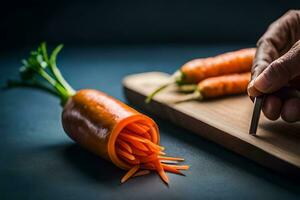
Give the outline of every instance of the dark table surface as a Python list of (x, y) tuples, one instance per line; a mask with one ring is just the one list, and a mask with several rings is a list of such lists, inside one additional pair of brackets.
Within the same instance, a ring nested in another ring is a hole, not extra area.
[[(291, 180), (267, 169), (249, 160), (227, 150), (188, 131), (162, 120), (155, 118), (159, 125), (161, 133), (161, 144), (166, 147), (167, 153), (177, 156), (183, 156), (191, 167), (184, 177), (170, 174), (170, 183), (169, 187), (163, 184), (159, 177), (155, 174), (133, 179), (122, 185), (118, 184), (124, 172), (108, 162), (86, 151), (77, 145), (66, 136), (62, 128), (60, 120), (61, 108), (56, 98), (40, 91), (29, 89), (14, 89), (7, 91), (2, 90), (0, 94), (0, 111), (2, 118), (0, 122), (0, 200), (13, 199), (101, 199), (107, 198), (114, 199), (163, 199), (167, 198), (178, 199), (192, 199), (196, 198), (211, 199), (300, 199), (300, 186), (299, 181)], [(129, 74), (156, 70), (170, 73), (186, 61), (195, 57), (212, 55), (241, 47), (241, 45), (195, 46), (170, 46), (122, 46), (91, 48), (68, 47), (63, 50), (58, 59), (58, 63), (64, 75), (74, 88), (93, 88), (98, 89), (126, 102), (122, 92), (121, 82), (123, 77)], [(21, 59), (28, 54), (29, 48), (5, 52), (0, 55), (0, 84), (3, 85), (8, 77), (17, 77), (17, 72)]]

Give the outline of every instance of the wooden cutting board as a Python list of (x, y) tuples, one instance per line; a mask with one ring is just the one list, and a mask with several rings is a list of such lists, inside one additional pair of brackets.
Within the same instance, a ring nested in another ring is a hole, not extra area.
[(258, 136), (252, 136), (248, 134), (249, 127), (253, 109), (253, 104), (246, 95), (234, 96), (201, 102), (197, 101), (193, 101), (177, 104), (173, 103), (184, 95), (176, 92), (176, 87), (170, 87), (158, 94), (149, 105), (144, 103), (145, 97), (156, 88), (167, 81), (170, 75), (158, 72), (150, 72), (134, 75), (130, 75), (124, 78), (123, 83), (125, 95), (130, 103), (139, 107), (162, 118), (169, 120), (174, 123), (199, 135), (215, 142), (233, 151), (251, 159), (263, 165), (288, 175), (300, 177), (300, 123), (288, 124), (281, 120), (273, 121), (269, 121), (262, 114), (257, 132)]

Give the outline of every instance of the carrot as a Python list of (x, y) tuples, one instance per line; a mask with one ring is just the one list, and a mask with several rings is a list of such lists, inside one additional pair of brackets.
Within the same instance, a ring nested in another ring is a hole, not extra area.
[(181, 67), (181, 71), (184, 75), (183, 79), (184, 79), (185, 83), (198, 83), (203, 80), (208, 78), (213, 77), (230, 74), (248, 72), (252, 69), (251, 68), (256, 49), (254, 48), (249, 48), (247, 49), (243, 49), (236, 51), (226, 53), (213, 57), (198, 59), (193, 60), (185, 64)]
[(184, 158), (171, 157), (163, 156), (162, 156), (157, 157), (161, 160), (177, 161), (184, 161)]
[(123, 183), (129, 179), (139, 168), (139, 165), (137, 165), (135, 166), (128, 171), (121, 180), (121, 183)]
[(126, 150), (130, 153), (133, 153), (133, 151), (131, 147), (129, 146), (131, 145), (129, 145), (125, 142), (123, 140), (119, 139), (118, 141), (117, 139), (117, 144), (124, 148)]
[(142, 170), (138, 172), (133, 175), (132, 177), (144, 176), (145, 175), (150, 174), (150, 170)]
[(133, 155), (121, 150), (122, 149), (117, 148), (116, 150), (118, 154), (119, 154), (130, 160), (135, 160), (135, 156), (133, 156)]
[(189, 166), (187, 165), (174, 165), (166, 164), (162, 164), (163, 168), (164, 167), (166, 166), (171, 167), (175, 169), (182, 170), (188, 170), (189, 168)]
[(168, 165), (164, 165), (162, 164), (164, 170), (165, 170), (172, 173), (183, 175), (183, 173), (182, 173), (177, 169), (173, 167)]
[(256, 49), (254, 48), (250, 48), (246, 49), (243, 49), (236, 51), (226, 53), (213, 57), (203, 58), (199, 59), (195, 59), (184, 64), (179, 71), (175, 72), (167, 83), (159, 87), (146, 97), (146, 103), (149, 103), (155, 95), (169, 86), (175, 83), (180, 86), (188, 84), (198, 84), (199, 82), (208, 78), (230, 74), (249, 72), (251, 68)]
[(140, 150), (133, 146), (132, 148), (133, 152), (132, 153), (133, 155), (142, 156), (147, 156), (149, 155), (145, 152), (141, 150)]
[(241, 94), (246, 92), (247, 90), (248, 83), (249, 83), (251, 75), (249, 71), (248, 73), (227, 75), (216, 77), (209, 78), (202, 81), (198, 84), (196, 89), (195, 92), (175, 102), (178, 103), (183, 102), (191, 100), (199, 100), (212, 98), (224, 96), (228, 95)]
[(140, 134), (145, 134), (143, 133), (147, 132), (147, 129), (145, 129), (141, 126), (138, 125), (134, 123), (130, 124), (126, 127), (126, 128), (133, 132)]
[(165, 182), (168, 183), (168, 178), (160, 161), (157, 156), (164, 154), (164, 148), (159, 145), (159, 133), (157, 125), (153, 120), (121, 102), (97, 90), (87, 89), (76, 91), (66, 82), (56, 65), (56, 59), (57, 55), (61, 49), (63, 45), (57, 46), (49, 56), (47, 52), (46, 44), (42, 43), (36, 51), (31, 52), (30, 57), (23, 61), (23, 65), (20, 71), (22, 79), (18, 81), (10, 81), (8, 87), (14, 87), (23, 86), (36, 88), (44, 90), (60, 98), (63, 109), (62, 116), (62, 123), (64, 130), (69, 137), (83, 147), (101, 157), (110, 161), (117, 166), (128, 171), (120, 181), (123, 183), (133, 176), (138, 176), (147, 174), (151, 170), (156, 170)]
[(164, 182), (168, 184), (169, 182), (168, 176), (166, 175), (164, 170), (161, 164), (157, 159), (156, 162), (154, 162), (155, 167), (157, 170), (160, 176)]

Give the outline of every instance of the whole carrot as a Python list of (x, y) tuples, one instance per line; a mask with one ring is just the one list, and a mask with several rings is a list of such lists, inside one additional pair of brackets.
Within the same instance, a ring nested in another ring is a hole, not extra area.
[[(63, 109), (62, 116), (62, 124), (65, 131), (70, 138), (85, 148), (101, 157), (110, 161), (119, 167), (128, 171), (121, 180), (122, 184), (131, 177), (145, 174), (150, 170), (156, 171), (167, 184), (169, 180), (164, 171), (179, 173), (175, 170), (180, 167), (175, 163), (171, 171), (169, 166), (164, 166), (160, 156), (164, 154), (164, 148), (159, 145), (159, 132), (156, 123), (150, 118), (142, 114), (125, 104), (102, 92), (91, 89), (84, 89), (76, 91), (66, 82), (56, 65), (56, 59), (57, 55), (62, 48), (62, 45), (55, 48), (49, 57), (48, 55), (46, 45), (43, 42), (36, 51), (32, 51), (29, 58), (23, 61), (23, 65), (20, 70), (21, 74), (21, 81), (9, 81), (8, 86), (12, 87), (21, 86), (37, 88), (48, 92), (60, 98)], [(181, 170), (187, 170), (187, 168), (181, 168)], [(178, 158), (171, 158), (176, 160)]]
[[(237, 74), (233, 74), (220, 76), (208, 78), (198, 83), (198, 85), (192, 85), (190, 86), (194, 86), (194, 93), (190, 94), (183, 98), (178, 101), (177, 102), (177, 103), (192, 100), (198, 100), (207, 99), (224, 96), (228, 95), (241, 94), (246, 92), (248, 84), (250, 80), (250, 76), (251, 76), (250, 72), (246, 72), (248, 73)], [(184, 88), (181, 89), (184, 90)]]
[(209, 78), (228, 74), (241, 73), (250, 71), (255, 53), (256, 49), (254, 48), (246, 48), (248, 49), (243, 49), (231, 52), (226, 53), (213, 57), (195, 59), (184, 64), (179, 71), (175, 72), (168, 83), (161, 86), (154, 91), (147, 97), (146, 102), (149, 103), (154, 96), (165, 88), (172, 84), (177, 83), (179, 86), (187, 84), (196, 84), (205, 79)]

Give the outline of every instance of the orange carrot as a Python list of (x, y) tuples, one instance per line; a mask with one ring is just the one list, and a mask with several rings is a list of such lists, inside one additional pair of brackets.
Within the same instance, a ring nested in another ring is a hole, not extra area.
[[(136, 130), (141, 130), (144, 128), (139, 123), (132, 123), (129, 129), (127, 126), (121, 131), (116, 141), (116, 151), (118, 155), (119, 159), (134, 167), (126, 174), (122, 180), (123, 182), (127, 180), (133, 176), (139, 176), (144, 175), (150, 173), (149, 169), (150, 170), (155, 170), (159, 175), (164, 182), (168, 184), (169, 180), (165, 172), (165, 171), (173, 173), (182, 175), (179, 169), (186, 169), (188, 166), (183, 166), (177, 165), (177, 161), (182, 161), (185, 159), (181, 158), (162, 156), (166, 153), (163, 152), (164, 148), (150, 140), (145, 134), (146, 133), (151, 131), (151, 129), (148, 130), (145, 128), (147, 131), (142, 134), (141, 131), (133, 131)], [(163, 164), (164, 161), (174, 161), (173, 165)], [(136, 166), (138, 166), (141, 171), (137, 171)], [(127, 146), (128, 145), (130, 147), (130, 151)], [(127, 144), (125, 146), (123, 143)]]
[(125, 142), (123, 140), (119, 139), (118, 141), (117, 139), (117, 144), (124, 148), (126, 150), (130, 153), (134, 153), (133, 152), (130, 146)]
[(157, 170), (160, 176), (164, 182), (168, 184), (169, 182), (168, 176), (166, 175), (164, 170), (161, 164), (157, 159), (156, 162), (154, 162), (155, 167)]
[(136, 177), (145, 175), (150, 174), (150, 170), (142, 170), (138, 172), (133, 175), (132, 177)]
[(167, 166), (171, 167), (175, 169), (182, 170), (188, 170), (189, 168), (189, 166), (187, 165), (174, 165), (166, 164), (162, 164), (162, 166)]
[(183, 98), (177, 101), (177, 103), (192, 100), (199, 100), (212, 98), (224, 96), (228, 95), (241, 94), (246, 92), (248, 84), (249, 83), (251, 75), (249, 71), (248, 73), (236, 74), (227, 75), (209, 78), (204, 80), (199, 83), (196, 90), (193, 94), (187, 95)]
[(135, 166), (128, 171), (121, 180), (121, 183), (123, 183), (129, 179), (139, 168), (139, 165), (137, 165)]
[(185, 64), (181, 67), (181, 71), (184, 75), (183, 79), (185, 84), (190, 83), (198, 83), (203, 80), (208, 78), (213, 77), (229, 74), (248, 72), (252, 69), (251, 68), (256, 49), (254, 48), (250, 48), (246, 49), (243, 49), (236, 51), (226, 53), (213, 57), (204, 58), (192, 60)]
[(214, 57), (203, 58), (190, 61), (183, 65), (180, 70), (174, 73), (169, 82), (161, 86), (148, 95), (147, 100), (146, 98), (146, 103), (149, 103), (154, 96), (165, 88), (175, 83), (179, 85), (192, 84), (197, 84), (202, 81), (208, 78), (226, 75), (231, 74), (249, 72), (251, 68), (253, 60), (256, 50), (255, 48), (249, 48), (247, 49), (243, 49), (236, 51), (231, 52), (222, 54)]
[(117, 151), (117, 153), (121, 155), (130, 160), (135, 160), (135, 157), (133, 155), (126, 152), (118, 148), (116, 151)]
[(172, 173), (183, 175), (183, 173), (182, 173), (177, 169), (171, 166), (165, 165), (162, 164), (164, 170), (165, 170)]
[(157, 157), (161, 160), (165, 160), (176, 161), (184, 161), (184, 158), (174, 157), (161, 156)]
[(126, 128), (133, 132), (140, 134), (145, 134), (143, 133), (147, 132), (147, 130), (143, 128), (143, 127), (133, 123), (131, 124), (129, 124)]

